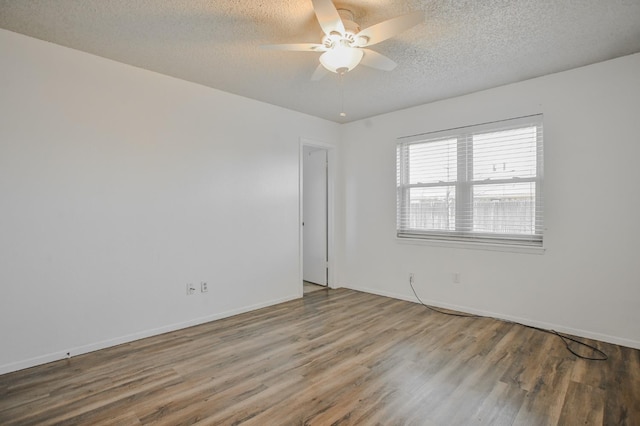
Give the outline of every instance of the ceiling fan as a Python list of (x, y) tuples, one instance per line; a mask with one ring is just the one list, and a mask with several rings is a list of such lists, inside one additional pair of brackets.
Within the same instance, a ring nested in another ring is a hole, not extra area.
[(313, 74), (311, 79), (315, 81), (325, 76), (329, 71), (342, 75), (351, 70), (360, 64), (384, 71), (390, 71), (395, 68), (397, 64), (389, 58), (374, 51), (366, 48), (395, 36), (408, 29), (424, 21), (424, 12), (415, 12), (390, 19), (361, 30), (358, 24), (353, 21), (354, 17), (351, 11), (344, 9), (337, 9), (331, 0), (311, 0), (315, 14), (324, 33), (321, 43), (306, 43), (265, 45), (261, 48), (277, 50), (323, 52), (319, 59), (320, 63)]

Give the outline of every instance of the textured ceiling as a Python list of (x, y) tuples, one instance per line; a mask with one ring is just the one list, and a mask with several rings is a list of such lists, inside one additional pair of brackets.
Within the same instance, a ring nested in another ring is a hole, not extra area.
[(347, 122), (387, 112), (640, 52), (640, 0), (361, 0), (335, 1), (336, 6), (350, 9), (362, 28), (411, 11), (424, 11), (426, 22), (371, 48), (398, 62), (397, 68), (389, 73), (359, 66), (344, 77), (344, 107), (348, 117), (340, 117), (341, 97), (339, 78), (334, 73), (315, 83), (309, 80), (318, 63), (318, 53), (262, 50), (260, 44), (319, 42), (322, 34), (309, 0), (0, 0), (0, 27), (9, 30), (164, 74), (338, 122)]

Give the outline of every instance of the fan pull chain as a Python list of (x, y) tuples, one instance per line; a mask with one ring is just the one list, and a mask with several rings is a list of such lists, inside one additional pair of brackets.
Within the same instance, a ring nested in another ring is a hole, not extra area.
[[(338, 73), (339, 75), (340, 85), (341, 105), (340, 111), (342, 111), (338, 114), (342, 117), (346, 117), (346, 113), (344, 109), (344, 76), (346, 72), (344, 71)], [(342, 70), (337, 70), (340, 71)]]

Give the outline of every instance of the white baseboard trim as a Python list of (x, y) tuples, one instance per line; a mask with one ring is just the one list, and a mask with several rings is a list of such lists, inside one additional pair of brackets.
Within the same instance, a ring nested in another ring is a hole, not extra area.
[(182, 322), (168, 325), (115, 338), (80, 346), (70, 348), (65, 351), (55, 352), (3, 365), (0, 366), (0, 375), (68, 358), (138, 340), (198, 325), (220, 319), (229, 317), (282, 303), (301, 298), (302, 295), (295, 295), (256, 304)]
[[(436, 307), (482, 316), (500, 319), (519, 323), (521, 324), (572, 335), (627, 347), (635, 349), (640, 349), (640, 341), (602, 334), (585, 330), (568, 327), (557, 324), (548, 323), (525, 318), (471, 308), (469, 307), (449, 304), (438, 301), (427, 299), (421, 297), (424, 303)], [(411, 302), (419, 303), (413, 296), (389, 292), (365, 287), (351, 286), (345, 286), (345, 288)]]

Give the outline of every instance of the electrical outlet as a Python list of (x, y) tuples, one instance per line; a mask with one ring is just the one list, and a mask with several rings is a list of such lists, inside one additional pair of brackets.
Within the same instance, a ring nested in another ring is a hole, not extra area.
[(456, 284), (461, 282), (461, 274), (458, 272), (454, 272), (452, 275), (453, 282), (456, 283)]
[(201, 282), (201, 293), (207, 293), (208, 291), (208, 284), (205, 282)]
[(412, 285), (414, 281), (414, 273), (410, 272), (412, 273), (409, 273), (409, 280)]
[(194, 285), (190, 283), (189, 282), (186, 286), (186, 293), (187, 295), (191, 295), (195, 293), (195, 289), (196, 290)]

